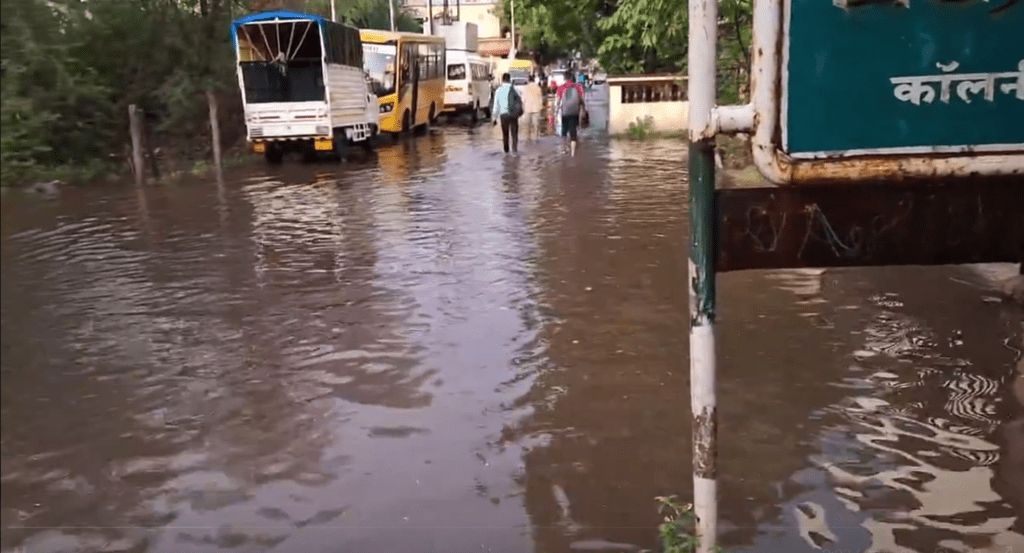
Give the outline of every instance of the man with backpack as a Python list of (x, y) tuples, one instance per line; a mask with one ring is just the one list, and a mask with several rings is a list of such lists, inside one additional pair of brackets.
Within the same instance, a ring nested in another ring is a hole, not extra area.
[(561, 134), (563, 138), (563, 144), (568, 138), (570, 155), (574, 156), (577, 148), (578, 138), (578, 133), (581, 117), (585, 109), (583, 86), (577, 83), (572, 74), (567, 74), (566, 82), (559, 87), (556, 92), (556, 116), (561, 117)]
[(518, 138), (519, 126), (518, 121), (524, 112), (523, 100), (511, 83), (511, 77), (509, 73), (505, 73), (502, 77), (502, 85), (495, 91), (492, 112), (492, 121), (496, 124), (500, 121), (502, 130), (503, 148), (505, 153), (509, 153), (511, 137), (511, 151), (516, 154), (518, 150)]

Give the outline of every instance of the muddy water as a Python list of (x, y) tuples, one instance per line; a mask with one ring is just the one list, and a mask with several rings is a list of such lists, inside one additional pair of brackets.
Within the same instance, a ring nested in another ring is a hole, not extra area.
[[(118, 187), (67, 190), (52, 198), (9, 196), (2, 204), (2, 551), (291, 552), (348, 551), (576, 551), (655, 546), (655, 496), (690, 491), (685, 272), (686, 233), (685, 146), (677, 142), (612, 143), (590, 138), (574, 161), (559, 157), (550, 138), (522, 146), (518, 158), (499, 155), (491, 128), (451, 126), (346, 163), (243, 168), (229, 173), (223, 190), (207, 181), (135, 191)], [(720, 380), (723, 543), (729, 551), (1024, 551), (1020, 421), (1024, 413), (1007, 388), (1018, 351), (1021, 313), (988, 295), (966, 268), (750, 272), (720, 276)]]

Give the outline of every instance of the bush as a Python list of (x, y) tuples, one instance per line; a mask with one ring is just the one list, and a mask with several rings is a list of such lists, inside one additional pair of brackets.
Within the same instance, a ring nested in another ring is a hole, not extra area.
[(642, 120), (638, 116), (635, 122), (631, 122), (629, 125), (628, 136), (632, 139), (640, 140), (652, 137), (655, 135), (655, 126), (654, 119), (652, 116), (648, 116)]

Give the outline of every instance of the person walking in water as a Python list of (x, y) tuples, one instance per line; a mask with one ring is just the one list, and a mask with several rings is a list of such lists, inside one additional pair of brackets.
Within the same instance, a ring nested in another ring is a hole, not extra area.
[(563, 138), (563, 146), (568, 139), (570, 155), (574, 156), (577, 148), (578, 140), (578, 131), (581, 115), (585, 107), (583, 86), (577, 83), (571, 74), (567, 74), (566, 82), (556, 90), (556, 116), (561, 117), (561, 134)]
[(535, 77), (531, 75), (528, 83), (525, 87), (523, 95), (526, 127), (526, 135), (527, 139), (535, 138), (539, 137), (540, 131), (541, 114), (543, 107), (543, 92)]
[(495, 125), (500, 121), (502, 133), (503, 149), (505, 153), (509, 153), (511, 140), (511, 151), (517, 154), (518, 148), (519, 117), (523, 115), (523, 103), (522, 99), (511, 84), (511, 78), (509, 73), (505, 73), (502, 77), (502, 85), (495, 91), (492, 112), (492, 119)]

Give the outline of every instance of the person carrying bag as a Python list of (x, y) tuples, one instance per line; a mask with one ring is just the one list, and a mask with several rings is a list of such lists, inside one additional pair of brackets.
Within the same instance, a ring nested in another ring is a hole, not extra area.
[(518, 120), (524, 114), (523, 100), (511, 84), (510, 74), (506, 73), (502, 77), (502, 84), (495, 92), (495, 99), (492, 111), (492, 119), (496, 125), (500, 121), (502, 132), (503, 149), (505, 153), (509, 153), (511, 144), (511, 151), (516, 154), (518, 150), (518, 137), (519, 127)]

